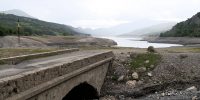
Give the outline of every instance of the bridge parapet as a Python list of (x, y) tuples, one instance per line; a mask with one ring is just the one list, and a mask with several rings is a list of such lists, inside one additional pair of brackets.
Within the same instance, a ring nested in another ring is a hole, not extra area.
[[(113, 53), (109, 51), (103, 51), (99, 52), (95, 51), (90, 51), (80, 52), (82, 51), (78, 52), (85, 55), (80, 56), (76, 56), (76, 53), (69, 55), (69, 57), (68, 58), (64, 58), (53, 63), (49, 62), (47, 63), (49, 64), (41, 64), (33, 66), (33, 70), (24, 72), (16, 75), (7, 77), (0, 79), (0, 100), (21, 100), (32, 99), (34, 98), (38, 100), (61, 100), (61, 98), (67, 94), (73, 87), (81, 83), (82, 82), (87, 82), (96, 88), (99, 93), (101, 87), (108, 68), (112, 63), (112, 61), (114, 57)], [(39, 66), (41, 67), (36, 67)], [(60, 90), (63, 89), (65, 90)], [(47, 95), (50, 94), (52, 95)]]
[(25, 60), (37, 59), (38, 58), (52, 56), (61, 54), (73, 52), (78, 51), (80, 50), (75, 48), (73, 49), (68, 49), (60, 50), (49, 52), (38, 53), (25, 55), (16, 56), (7, 58), (1, 58), (0, 61), (1, 63), (6, 64), (16, 64), (21, 62)]

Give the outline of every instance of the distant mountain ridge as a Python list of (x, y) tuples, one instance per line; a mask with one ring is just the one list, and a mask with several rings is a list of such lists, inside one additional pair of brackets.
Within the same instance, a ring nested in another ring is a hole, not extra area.
[(187, 20), (179, 23), (175, 25), (172, 29), (166, 32), (160, 34), (160, 37), (200, 37), (200, 12), (198, 13)]
[(13, 10), (0, 11), (0, 13), (8, 14), (12, 14), (18, 16), (26, 17), (31, 18), (36, 18), (32, 16), (21, 10), (17, 9), (11, 9)]
[(21, 23), (19, 23), (21, 27), (20, 26), (20, 31), (21, 35), (67, 35), (87, 35), (77, 31), (75, 30), (77, 29), (70, 26), (49, 22), (44, 21), (36, 19), (26, 17), (18, 16), (11, 14), (0, 13), (0, 36), (11, 35), (16, 35), (17, 33), (17, 22), (19, 18), (20, 22)]
[(161, 23), (167, 23), (164, 21), (159, 21), (147, 19), (143, 19), (139, 20), (136, 20), (138, 21), (128, 23), (122, 24), (115, 26), (107, 28), (90, 29), (89, 28), (85, 29), (81, 29), (80, 27), (80, 31), (88, 33), (94, 36), (116, 36), (120, 35), (124, 33), (129, 33), (133, 31), (133, 30), (142, 29), (142, 28), (151, 26), (160, 24)]
[(124, 37), (128, 37), (132, 36), (133, 38), (133, 36), (140, 37), (145, 36), (156, 35), (160, 36), (158, 35), (162, 32), (165, 32), (169, 30), (175, 25), (177, 24), (174, 22), (170, 22), (172, 23), (163, 23), (155, 25), (148, 27), (135, 30), (131, 32), (119, 35), (119, 36)]

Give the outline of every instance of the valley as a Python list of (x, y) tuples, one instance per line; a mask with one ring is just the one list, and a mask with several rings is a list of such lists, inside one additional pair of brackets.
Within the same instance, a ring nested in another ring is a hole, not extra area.
[[(50, 59), (50, 61), (56, 62), (56, 61), (61, 59), (59, 57), (67, 58), (66, 60), (72, 59), (65, 56), (70, 55), (75, 60), (79, 61), (79, 56), (83, 58), (83, 62), (79, 65), (87, 65), (90, 61), (83, 57), (93, 54), (94, 50), (98, 55), (98, 52), (105, 52), (109, 51), (112, 56), (114, 53), (115, 59), (110, 58), (108, 71), (102, 72), (102, 73), (106, 74), (103, 85), (102, 88), (98, 88), (100, 92), (99, 96), (100, 100), (154, 100), (158, 99), (165, 100), (177, 99), (190, 100), (196, 100), (200, 99), (200, 52), (200, 12), (185, 21), (179, 22), (154, 20), (152, 19), (137, 19), (137, 21), (121, 21), (121, 24), (113, 24), (105, 21), (104, 25), (108, 24), (112, 26), (108, 27), (94, 28), (86, 28), (76, 27), (69, 25), (38, 19), (18, 9), (5, 11), (0, 12), (0, 58), (4, 59), (31, 54), (51, 52), (72, 48), (76, 48), (81, 51), (70, 54), (61, 54)], [(0, 65), (3, 65), (2, 69), (6, 68), (7, 66), (14, 67), (2, 61)], [(69, 18), (70, 22), (72, 18), (69, 16), (61, 17), (57, 20)], [(21, 60), (28, 64), (30, 59), (22, 59)], [(102, 60), (110, 55), (102, 55)], [(87, 24), (94, 21), (90, 21), (85, 23), (79, 23), (77, 24)], [(9, 73), (5, 73), (3, 74), (15, 73), (12, 69)], [(115, 19), (110, 22), (117, 23)], [(54, 72), (59, 76), (60, 72)], [(95, 59), (91, 58), (91, 61), (96, 61)], [(19, 91), (13, 89), (14, 93)], [(64, 68), (61, 65), (59, 69)], [(86, 79), (86, 77), (81, 77), (82, 79)], [(83, 19), (75, 20), (76, 22)], [(65, 63), (65, 59), (61, 60)], [(36, 61), (40, 64), (40, 60)], [(98, 79), (98, 75), (94, 78)], [(71, 14), (76, 12), (70, 12)], [(102, 24), (101, 22), (96, 24)], [(79, 12), (76, 16), (80, 14)], [(88, 65), (89, 67), (94, 68)]]

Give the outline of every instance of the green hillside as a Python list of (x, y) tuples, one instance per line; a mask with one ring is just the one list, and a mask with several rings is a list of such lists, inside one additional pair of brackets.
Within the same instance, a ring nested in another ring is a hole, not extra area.
[(164, 33), (162, 33), (161, 32), (160, 37), (200, 37), (200, 12), (198, 13), (191, 18), (185, 21), (179, 23), (174, 26), (171, 30)]
[(26, 17), (22, 17), (9, 14), (6, 14), (0, 13), (0, 36), (11, 35), (16, 35), (17, 33), (17, 22), (19, 18), (20, 24), (20, 34), (23, 35), (81, 35), (82, 33), (75, 31), (76, 29), (70, 26), (48, 22), (43, 21), (36, 19)]

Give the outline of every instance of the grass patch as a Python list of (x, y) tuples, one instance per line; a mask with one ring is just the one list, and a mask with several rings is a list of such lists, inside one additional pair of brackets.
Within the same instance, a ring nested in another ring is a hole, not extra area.
[(190, 51), (195, 52), (200, 52), (200, 48), (190, 48)]
[(160, 61), (161, 57), (161, 55), (153, 53), (143, 53), (141, 54), (135, 54), (137, 55), (133, 58), (132, 59), (130, 63), (131, 68), (136, 69), (140, 67), (146, 67), (147, 69), (151, 68), (151, 64), (152, 65), (156, 66)]
[(66, 40), (73, 40), (79, 37), (71, 36), (63, 36), (62, 38)]
[(30, 54), (39, 53), (46, 52), (55, 51), (55, 49), (35, 49), (21, 48), (3, 48), (1, 49), (0, 50), (0, 58), (5, 58), (15, 56), (23, 55)]
[(0, 65), (6, 64), (7, 63), (1, 60), (0, 61)]
[(200, 52), (200, 48), (188, 47), (180, 47), (178, 48), (170, 48), (165, 50), (166, 52), (171, 53), (199, 53)]

